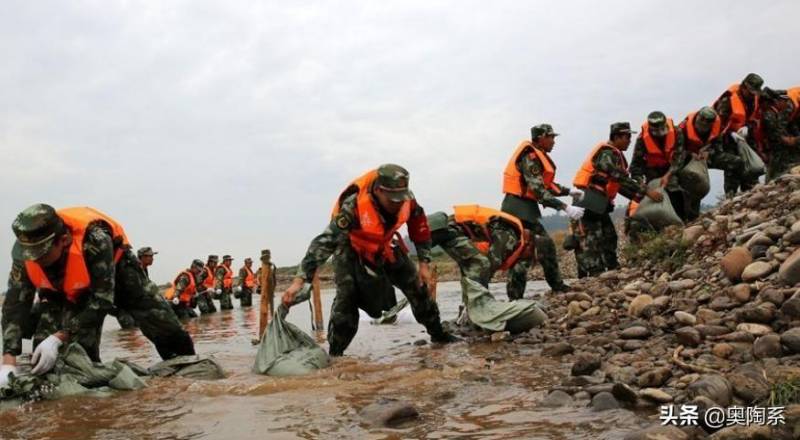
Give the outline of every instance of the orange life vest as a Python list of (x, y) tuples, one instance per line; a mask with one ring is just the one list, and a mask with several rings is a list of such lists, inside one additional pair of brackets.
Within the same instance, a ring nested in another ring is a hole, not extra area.
[(341, 203), (349, 189), (355, 186), (358, 190), (356, 198), (356, 215), (359, 223), (358, 228), (351, 229), (349, 233), (350, 244), (357, 254), (371, 263), (376, 264), (382, 258), (391, 263), (395, 261), (392, 245), (393, 239), (397, 236), (399, 245), (403, 246), (402, 238), (399, 237), (398, 231), (410, 218), (412, 204), (411, 201), (405, 201), (397, 214), (395, 224), (387, 228), (383, 222), (370, 192), (371, 188), (378, 176), (377, 169), (368, 172), (352, 182), (337, 200), (332, 213), (332, 218), (338, 214)]
[(254, 274), (251, 269), (250, 270), (247, 266), (243, 266), (243, 269), (248, 273), (242, 282), (244, 286), (251, 289), (255, 287), (256, 285), (256, 278)]
[(90, 275), (83, 255), (83, 241), (87, 229), (92, 223), (101, 222), (111, 229), (112, 240), (114, 244), (114, 262), (118, 263), (129, 243), (122, 226), (116, 221), (102, 212), (90, 207), (74, 207), (57, 210), (57, 214), (61, 218), (72, 237), (72, 242), (68, 251), (64, 279), (61, 286), (54, 286), (46, 275), (42, 267), (34, 261), (26, 261), (25, 265), (29, 279), (33, 285), (39, 289), (63, 292), (69, 302), (76, 303), (79, 297), (91, 287)]
[[(612, 203), (618, 193), (620, 186), (619, 182), (613, 179), (605, 173), (599, 170), (595, 169), (593, 162), (596, 155), (604, 148), (609, 149), (619, 156), (627, 172), (628, 163), (623, 153), (608, 142), (602, 142), (597, 145), (588, 156), (577, 173), (573, 182), (574, 186), (581, 189), (594, 188), (604, 193)], [(603, 177), (606, 184), (602, 185), (595, 183), (595, 177)]]
[(710, 132), (705, 140), (701, 139), (695, 128), (694, 122), (697, 112), (692, 112), (687, 117), (679, 126), (685, 135), (684, 138), (686, 149), (694, 153), (698, 153), (700, 149), (711, 142), (721, 134), (721, 119), (718, 115), (713, 124)]
[(215, 277), (214, 270), (217, 268), (211, 269), (207, 264), (204, 268), (204, 269), (207, 275), (203, 281), (203, 285), (208, 289), (214, 289)]
[(216, 269), (222, 268), (225, 270), (225, 274), (223, 276), (223, 287), (224, 289), (228, 289), (232, 288), (233, 282), (233, 270), (228, 267), (224, 264), (223, 264), (219, 266), (218, 265)]
[(740, 84), (734, 84), (728, 88), (728, 89), (718, 100), (728, 95), (730, 97), (731, 113), (723, 132), (728, 133), (736, 131), (755, 118), (755, 115), (758, 115), (759, 99), (757, 95), (754, 98), (754, 107), (752, 111), (748, 116), (747, 112), (747, 108), (743, 100), (739, 94)]
[[(520, 220), (516, 217), (507, 213), (494, 209), (482, 206), (477, 205), (460, 205), (454, 206), (454, 218), (456, 223), (463, 226), (462, 228), (472, 241), (478, 250), (484, 255), (488, 254), (491, 243), (491, 237), (488, 227), (489, 222), (497, 218), (501, 219), (515, 227), (519, 237), (518, 244), (514, 251), (504, 260), (499, 269), (506, 270), (513, 266), (521, 255), (526, 244), (524, 238), (524, 229)], [(482, 236), (475, 235), (472, 226), (473, 225), (477, 226), (482, 232)]]
[(793, 120), (799, 116), (800, 116), (800, 86), (787, 89), (787, 94), (792, 102), (794, 107), (793, 112), (791, 118)]
[(669, 166), (673, 155), (676, 142), (676, 133), (672, 118), (667, 118), (668, 133), (665, 139), (665, 144), (663, 149), (659, 146), (657, 141), (653, 138), (649, 132), (649, 122), (646, 121), (642, 126), (642, 136), (646, 149), (646, 163), (649, 168), (660, 168)]
[(556, 193), (560, 193), (560, 189), (555, 183), (554, 179), (555, 177), (556, 167), (554, 163), (547, 153), (534, 147), (531, 141), (524, 140), (520, 143), (508, 163), (504, 171), (503, 180), (503, 193), (515, 195), (526, 199), (537, 200), (535, 195), (524, 181), (524, 177), (516, 165), (523, 154), (528, 154), (532, 157), (539, 159), (543, 166), (543, 179), (545, 187)]
[(173, 281), (171, 287), (166, 290), (164, 295), (167, 300), (172, 300), (175, 295), (175, 287), (180, 276), (184, 274), (188, 276), (189, 280), (189, 285), (179, 294), (179, 302), (190, 306), (192, 298), (196, 295), (196, 285), (194, 276), (189, 270), (185, 270), (178, 275)]

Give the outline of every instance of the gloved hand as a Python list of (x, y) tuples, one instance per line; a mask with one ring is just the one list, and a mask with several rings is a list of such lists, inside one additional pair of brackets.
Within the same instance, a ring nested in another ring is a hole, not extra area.
[(44, 374), (51, 370), (55, 365), (58, 355), (58, 350), (63, 343), (61, 339), (54, 335), (50, 335), (36, 347), (32, 356), (31, 361), (34, 366), (30, 373), (37, 375)]
[(584, 195), (584, 191), (580, 189), (576, 188), (571, 188), (569, 194), (571, 197), (572, 195), (574, 202), (578, 202), (582, 200)]
[(580, 207), (570, 205), (566, 206), (565, 211), (568, 217), (573, 220), (578, 220), (582, 218), (584, 214), (585, 210), (585, 209)]
[(174, 297), (173, 297), (171, 301), (173, 305), (179, 305), (180, 301), (178, 297), (176, 296)]
[(749, 131), (748, 127), (747, 126), (743, 126), (737, 131), (738, 135), (745, 139), (747, 138)]
[(5, 365), (0, 366), (0, 388), (8, 387), (9, 381), (9, 375), (13, 373), (16, 375), (17, 371), (16, 366), (12, 365), (7, 365), (3, 364)]
[(242, 289), (242, 287), (241, 286), (237, 286), (233, 288), (233, 292), (236, 293), (241, 293)]
[(746, 141), (745, 137), (741, 136), (739, 133), (735, 132), (731, 132), (730, 134), (733, 140), (737, 142), (739, 141), (746, 142)]
[(221, 295), (222, 291), (222, 289), (215, 289), (214, 291), (215, 295)]

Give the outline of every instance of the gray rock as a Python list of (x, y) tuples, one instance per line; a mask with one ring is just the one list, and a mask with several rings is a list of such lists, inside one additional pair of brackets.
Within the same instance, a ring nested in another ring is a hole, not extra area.
[(639, 377), (638, 384), (640, 388), (653, 388), (662, 386), (672, 375), (671, 369), (667, 367), (660, 367), (646, 372)]
[(688, 386), (687, 391), (690, 399), (698, 397), (705, 397), (713, 401), (719, 405), (727, 407), (731, 403), (732, 395), (732, 388), (727, 379), (719, 375), (703, 375), (698, 381), (697, 381)]
[(621, 408), (619, 403), (610, 392), (602, 392), (595, 395), (592, 399), (591, 403), (591, 407), (593, 411), (603, 411)]
[(573, 397), (561, 390), (555, 390), (549, 394), (541, 401), (539, 405), (543, 407), (552, 408), (567, 406), (573, 404)]
[(709, 440), (777, 440), (779, 439), (773, 431), (771, 426), (754, 425), (750, 426), (733, 426), (724, 428), (718, 431), (709, 437)]
[(640, 391), (639, 396), (650, 401), (657, 403), (668, 403), (674, 400), (673, 396), (659, 389), (655, 388), (646, 388)]
[(546, 345), (542, 350), (542, 355), (549, 356), (560, 356), (573, 353), (575, 348), (567, 342), (557, 342), (555, 343)]
[(779, 335), (772, 333), (774, 334), (768, 334), (757, 338), (753, 345), (753, 353), (756, 358), (760, 359), (778, 357), (782, 357), (781, 339)]
[(611, 391), (615, 398), (619, 401), (629, 404), (634, 404), (637, 400), (637, 394), (632, 388), (625, 384), (621, 383), (615, 383)]
[(620, 336), (624, 339), (644, 339), (650, 336), (651, 334), (650, 330), (645, 327), (639, 326), (634, 326), (626, 329), (621, 332)]
[(756, 403), (768, 398), (770, 391), (770, 386), (768, 381), (764, 378), (764, 374), (762, 370), (749, 363), (738, 368), (732, 373), (726, 376), (733, 390), (734, 394), (748, 404)]
[(749, 301), (751, 297), (751, 289), (749, 284), (744, 283), (740, 283), (730, 288), (731, 295), (737, 302), (741, 303), (745, 303)]
[(775, 306), (769, 302), (757, 305), (750, 305), (743, 307), (736, 312), (736, 320), (739, 322), (746, 322), (768, 324), (775, 318), (776, 310)]
[(779, 275), (781, 280), (788, 285), (792, 286), (800, 282), (800, 249), (796, 249), (791, 255), (791, 256), (782, 263), (779, 270)]
[(687, 326), (676, 330), (675, 334), (677, 339), (680, 344), (686, 346), (691, 347), (695, 347), (701, 344), (702, 340), (702, 337), (699, 331), (693, 327), (689, 327)]
[(796, 319), (800, 318), (800, 296), (794, 295), (793, 297), (785, 301), (782, 305), (781, 309), (781, 313), (785, 316), (791, 319)]
[(584, 376), (592, 374), (595, 371), (601, 366), (601, 359), (599, 355), (583, 352), (585, 353), (579, 353), (576, 357), (571, 370), (571, 374), (574, 376)]
[[(689, 440), (689, 436), (680, 429), (674, 426), (662, 426), (658, 424), (648, 428), (628, 434), (624, 438), (624, 440)], [(679, 412), (681, 410), (678, 409), (675, 411)]]
[(677, 322), (685, 326), (692, 326), (696, 324), (697, 320), (695, 316), (689, 313), (682, 311), (677, 311), (673, 314)]
[(380, 426), (391, 427), (396, 426), (404, 422), (418, 418), (419, 414), (416, 408), (410, 402), (400, 401), (393, 399), (384, 398), (363, 408), (359, 413), (362, 419), (373, 426)]
[(780, 338), (781, 343), (786, 349), (789, 354), (800, 354), (800, 327), (795, 327), (783, 333)]
[(773, 272), (773, 267), (770, 263), (761, 261), (757, 261), (749, 264), (742, 272), (741, 277), (744, 282), (750, 282), (758, 280), (764, 278)]
[(704, 229), (702, 225), (693, 225), (684, 229), (682, 236), (682, 241), (689, 245), (693, 245), (704, 232)]

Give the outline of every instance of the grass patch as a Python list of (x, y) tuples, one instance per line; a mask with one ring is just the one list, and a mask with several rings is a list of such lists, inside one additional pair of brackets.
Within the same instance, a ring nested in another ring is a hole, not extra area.
[(780, 406), (784, 407), (795, 404), (800, 404), (800, 378), (794, 378), (784, 382), (773, 384), (768, 400), (765, 402), (765, 406), (773, 407)]
[(658, 267), (666, 271), (674, 271), (682, 267), (685, 263), (688, 257), (688, 246), (681, 242), (679, 234), (670, 234), (663, 232), (645, 232), (641, 234), (636, 241), (631, 241), (622, 248), (622, 256), (630, 265), (643, 267), (646, 266)]

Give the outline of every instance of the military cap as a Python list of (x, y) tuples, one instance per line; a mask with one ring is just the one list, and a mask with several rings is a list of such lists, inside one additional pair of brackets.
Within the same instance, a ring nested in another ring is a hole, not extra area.
[(209, 255), (208, 257), (208, 261), (211, 262), (218, 262), (219, 260), (219, 256), (217, 255)]
[(159, 253), (154, 251), (153, 251), (151, 247), (143, 247), (137, 250), (137, 256), (141, 258), (141, 257), (146, 256), (152, 256)]
[(653, 136), (663, 136), (667, 135), (669, 130), (667, 126), (667, 119), (664, 113), (660, 111), (653, 111), (648, 115), (647, 120), (648, 124), (648, 128), (650, 132)]
[(536, 125), (531, 128), (531, 135), (534, 140), (542, 136), (558, 136), (560, 133), (555, 133), (553, 128), (550, 124), (544, 123), (542, 124)]
[(764, 82), (763, 78), (759, 75), (754, 73), (749, 73), (742, 82), (742, 85), (746, 87), (750, 91), (755, 94), (759, 95), (763, 93), (762, 89)]
[(630, 128), (630, 122), (615, 122), (610, 125), (610, 136), (613, 136), (617, 134), (625, 134), (638, 133)]
[(260, 251), (262, 256), (271, 255), (271, 251), (268, 249), (264, 249)]
[(244, 262), (246, 263), (248, 262), (252, 262), (252, 259), (250, 257), (246, 257), (248, 258), (245, 258)]
[(222, 259), (224, 261), (230, 261), (234, 259), (229, 255), (224, 255)]
[(378, 169), (377, 183), (379, 188), (385, 191), (391, 201), (396, 202), (400, 202), (413, 199), (414, 197), (408, 187), (409, 183), (409, 172), (404, 168), (395, 164), (383, 164)]
[(786, 90), (774, 89), (768, 87), (764, 87), (763, 91), (761, 96), (763, 101), (769, 102), (776, 101), (783, 98), (788, 98), (787, 92)]
[(713, 122), (717, 119), (717, 114), (715, 110), (708, 106), (703, 106), (697, 113), (697, 119), (707, 122)]
[(199, 259), (194, 259), (192, 262), (191, 267), (195, 267), (202, 268), (206, 265)]
[(12, 258), (19, 260), (35, 260), (42, 257), (51, 250), (56, 237), (61, 235), (65, 229), (63, 221), (52, 206), (40, 203), (31, 206), (19, 213), (12, 224), (12, 229), (17, 239), (12, 248)]

